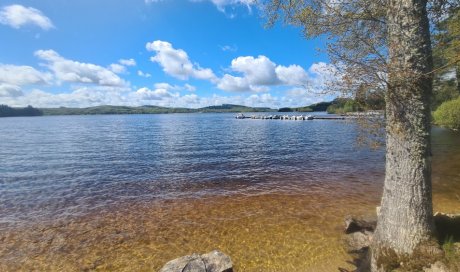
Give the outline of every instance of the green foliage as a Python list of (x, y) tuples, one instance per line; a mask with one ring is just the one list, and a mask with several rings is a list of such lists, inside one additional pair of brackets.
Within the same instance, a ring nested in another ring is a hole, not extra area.
[(320, 102), (307, 106), (313, 111), (327, 111), (327, 108), (334, 102)]
[(44, 114), (41, 110), (34, 108), (30, 106), (23, 108), (13, 108), (6, 105), (0, 105), (0, 117), (5, 117), (24, 116), (40, 116)]
[(434, 83), (434, 88), (431, 105), (433, 110), (435, 110), (444, 102), (456, 99), (460, 94), (458, 91), (455, 81), (453, 80), (444, 81), (436, 80)]
[(294, 110), (293, 109), (288, 107), (283, 107), (285, 108), (281, 108), (277, 111), (280, 112), (293, 112)]
[(280, 112), (294, 112), (292, 111), (299, 112), (313, 112), (326, 111), (329, 106), (333, 104), (333, 101), (329, 102), (321, 102), (302, 107), (292, 108), (284, 107), (286, 108), (281, 108), (277, 111)]
[(456, 242), (453, 236), (448, 236), (444, 241), (442, 244), (442, 248), (444, 252), (447, 266), (452, 270), (449, 271), (460, 271), (460, 252), (458, 248), (455, 243)]
[(442, 246), (443, 250), (445, 254), (446, 259), (450, 259), (455, 258), (456, 249), (455, 251), (455, 249), (453, 236), (447, 236)]
[(456, 130), (460, 129), (460, 98), (445, 102), (439, 106), (437, 110), (433, 114), (435, 124), (444, 127), (451, 129)]
[(310, 107), (308, 106), (304, 107), (300, 107), (295, 109), (297, 112), (311, 112), (315, 111)]
[(438, 32), (434, 36), (436, 43), (434, 52), (435, 60), (444, 64), (455, 62), (459, 60), (460, 52), (460, 8), (455, 8), (457, 9), (450, 10), (449, 15), (445, 20), (439, 22), (437, 25)]
[(227, 104), (222, 104), (224, 105), (216, 106), (210, 106), (202, 108), (197, 109), (194, 111), (199, 112), (217, 112), (215, 113), (224, 112), (267, 112), (274, 111), (273, 109), (262, 107), (248, 107), (239, 105)]
[(358, 102), (352, 99), (346, 98), (336, 98), (332, 103), (327, 109), (327, 112), (331, 114), (345, 114), (343, 113), (362, 111), (362, 108), (360, 107)]
[[(433, 57), (436, 74), (435, 74), (433, 95), (431, 105), (433, 109), (437, 109), (443, 102), (455, 99), (459, 96), (460, 92), (460, 9), (458, 8), (450, 11), (447, 19), (440, 21), (436, 24), (436, 31), (433, 36), (434, 45), (433, 46)], [(447, 77), (448, 73), (451, 76)]]

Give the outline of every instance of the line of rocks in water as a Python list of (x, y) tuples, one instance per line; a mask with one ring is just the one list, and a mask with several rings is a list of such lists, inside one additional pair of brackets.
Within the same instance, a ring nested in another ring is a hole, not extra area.
[(326, 115), (256, 115), (246, 116), (243, 114), (239, 114), (234, 117), (237, 119), (247, 119), (268, 120), (303, 120), (338, 120), (353, 119), (357, 119), (357, 116), (337, 115), (330, 116)]
[(241, 113), (235, 116), (236, 119), (253, 119), (272, 120), (313, 120), (315, 116), (309, 115), (255, 115), (247, 116)]

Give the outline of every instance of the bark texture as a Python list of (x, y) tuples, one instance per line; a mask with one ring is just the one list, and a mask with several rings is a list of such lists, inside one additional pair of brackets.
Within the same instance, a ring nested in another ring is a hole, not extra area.
[(432, 91), (432, 79), (431, 75), (432, 63), (429, 27), (426, 8), (427, 0), (389, 0), (387, 13), (388, 31), (389, 60), (388, 89), (386, 96), (387, 123), (386, 128), (386, 171), (383, 195), (378, 219), (378, 223), (372, 246), (372, 271), (389, 271), (397, 266), (403, 260), (410, 257), (423, 244), (431, 240), (434, 232), (434, 227), (432, 215), (431, 174), (431, 154), (430, 137), (431, 123), (430, 98)]

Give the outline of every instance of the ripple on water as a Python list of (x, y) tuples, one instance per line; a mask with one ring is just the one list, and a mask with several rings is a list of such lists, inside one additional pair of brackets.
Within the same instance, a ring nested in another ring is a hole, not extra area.
[[(157, 269), (168, 260), (194, 252), (205, 252), (218, 248), (233, 257), (237, 271), (334, 271), (339, 266), (346, 266), (347, 257), (341, 247), (340, 235), (344, 216), (348, 214), (373, 214), (379, 201), (382, 184), (384, 156), (382, 151), (372, 152), (366, 149), (356, 149), (354, 125), (335, 121), (283, 122), (276, 120), (233, 120), (230, 115), (199, 114), (195, 115), (128, 116), (86, 116), (1, 119), (0, 157), (8, 158), (0, 167), (0, 271), (32, 270), (53, 271), (70, 271), (90, 269), (127, 271)], [(433, 139), (434, 157), (433, 161), (434, 205), (436, 210), (454, 212), (460, 210), (460, 138), (458, 134), (435, 129)]]

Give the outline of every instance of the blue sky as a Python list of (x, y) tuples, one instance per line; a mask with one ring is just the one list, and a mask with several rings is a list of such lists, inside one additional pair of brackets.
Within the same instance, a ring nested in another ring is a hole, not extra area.
[(267, 106), (276, 108), (284, 106), (302, 106), (332, 98), (332, 96), (318, 94), (325, 89), (324, 83), (331, 78), (333, 72), (326, 55), (317, 53), (315, 49), (323, 47), (321, 40), (305, 40), (302, 36), (301, 29), (280, 24), (270, 29), (265, 28), (259, 7), (250, 0), (84, 0), (75, 1), (53, 0), (29, 1), (0, 1), (0, 103), (15, 106), (60, 107), (81, 107), (101, 105), (152, 105), (190, 107), (194, 108), (225, 103), (243, 104), (250, 106)]

